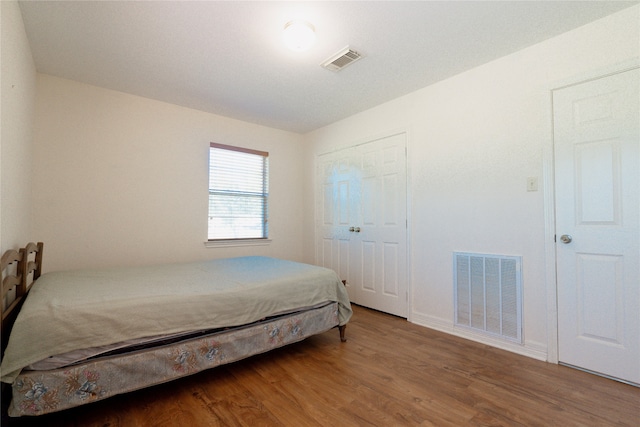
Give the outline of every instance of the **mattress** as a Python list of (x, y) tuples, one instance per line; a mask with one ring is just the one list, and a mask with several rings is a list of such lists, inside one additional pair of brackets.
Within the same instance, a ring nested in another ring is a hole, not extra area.
[(175, 343), (108, 356), (99, 357), (63, 368), (45, 371), (22, 370), (12, 385), (12, 400), (8, 412), (11, 417), (40, 415), (94, 402), (119, 394), (166, 382), (248, 357), (303, 340), (308, 337), (324, 332), (339, 324), (339, 303), (333, 302), (317, 308), (285, 315), (254, 324), (189, 339)]
[(24, 370), (31, 371), (45, 371), (58, 369), (72, 366), (95, 358), (125, 354), (130, 352), (149, 349), (205, 336), (210, 336), (225, 332), (232, 332), (238, 330), (247, 328), (257, 324), (264, 323), (294, 313), (302, 312), (320, 308), (327, 305), (329, 303), (322, 303), (313, 307), (309, 307), (278, 313), (270, 317), (251, 324), (232, 327), (219, 328), (206, 330), (192, 331), (131, 339), (124, 341), (106, 345), (79, 349), (48, 357), (25, 367)]
[(118, 269), (86, 270), (46, 273), (34, 282), (14, 325), (1, 367), (3, 382), (12, 383), (23, 368), (53, 356), (87, 348), (98, 347), (143, 338), (251, 324), (276, 314), (329, 302), (336, 302), (338, 325), (345, 325), (351, 316), (351, 308), (346, 290), (334, 271), (325, 268), (267, 257), (243, 257), (191, 263)]

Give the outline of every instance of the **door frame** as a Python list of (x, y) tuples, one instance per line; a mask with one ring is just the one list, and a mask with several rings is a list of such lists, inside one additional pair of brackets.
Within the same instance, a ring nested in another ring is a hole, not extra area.
[(557, 259), (555, 238), (556, 234), (555, 177), (554, 178), (555, 160), (554, 151), (555, 147), (554, 128), (553, 93), (558, 90), (640, 68), (640, 59), (635, 59), (619, 64), (599, 69), (586, 73), (582, 73), (552, 84), (549, 89), (549, 101), (550, 137), (543, 147), (543, 177), (545, 233), (545, 277), (547, 301), (547, 362), (559, 364), (559, 352), (558, 331), (557, 270), (556, 263)]
[(412, 258), (411, 250), (412, 244), (412, 237), (411, 228), (412, 222), (411, 199), (411, 174), (409, 158), (411, 135), (411, 131), (409, 127), (401, 127), (389, 130), (340, 145), (335, 145), (314, 153), (313, 182), (314, 200), (313, 204), (314, 226), (314, 262), (317, 262), (319, 255), (317, 241), (318, 237), (317, 216), (317, 207), (319, 195), (317, 189), (318, 185), (317, 176), (318, 160), (320, 156), (352, 148), (382, 139), (401, 134), (405, 134), (405, 154), (404, 159), (406, 170), (406, 218), (407, 222), (406, 227), (406, 251), (407, 257), (406, 261), (407, 293), (407, 321), (412, 322), (413, 318), (413, 291)]

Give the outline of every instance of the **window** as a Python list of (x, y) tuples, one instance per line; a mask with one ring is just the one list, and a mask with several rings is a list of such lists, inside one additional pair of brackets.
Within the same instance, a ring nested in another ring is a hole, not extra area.
[(249, 149), (211, 143), (209, 158), (209, 204), (208, 227), (208, 240), (251, 239), (266, 239), (268, 235), (267, 209), (268, 205), (268, 153)]

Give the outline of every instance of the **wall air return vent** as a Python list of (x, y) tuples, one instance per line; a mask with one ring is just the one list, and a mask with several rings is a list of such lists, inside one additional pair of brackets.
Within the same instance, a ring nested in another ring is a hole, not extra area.
[(522, 305), (521, 257), (509, 256), (466, 253), (455, 252), (453, 260), (454, 268), (454, 277), (455, 325), (472, 329), (476, 331), (518, 343), (522, 343)]
[(362, 55), (355, 51), (351, 49), (347, 46), (332, 56), (321, 64), (322, 67), (335, 72), (339, 71), (345, 67), (360, 59), (361, 59)]

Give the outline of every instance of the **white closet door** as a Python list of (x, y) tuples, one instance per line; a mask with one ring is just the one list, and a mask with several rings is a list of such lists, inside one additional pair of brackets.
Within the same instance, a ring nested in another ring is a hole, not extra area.
[(639, 199), (640, 171), (640, 71), (633, 70), (558, 90), (553, 93), (556, 194), (557, 268), (559, 362), (571, 365), (634, 383), (640, 384), (640, 278), (639, 271), (640, 203)]
[[(353, 221), (352, 202), (354, 190), (352, 164), (351, 156), (354, 150), (348, 149), (336, 152), (320, 155), (317, 162), (317, 179), (319, 186), (316, 192), (316, 238), (317, 242), (316, 257), (316, 264), (332, 269), (337, 272), (341, 279), (351, 281), (353, 266), (350, 248), (353, 235), (349, 232), (349, 228)], [(350, 296), (353, 301), (353, 296), (350, 291)]]
[(336, 152), (320, 156), (318, 160), (318, 180), (321, 184), (318, 193), (317, 217), (319, 222), (318, 264), (335, 269), (342, 278), (347, 280), (347, 287), (352, 301), (358, 304), (407, 318), (407, 285), (408, 281), (407, 228), (406, 134), (402, 133)]

